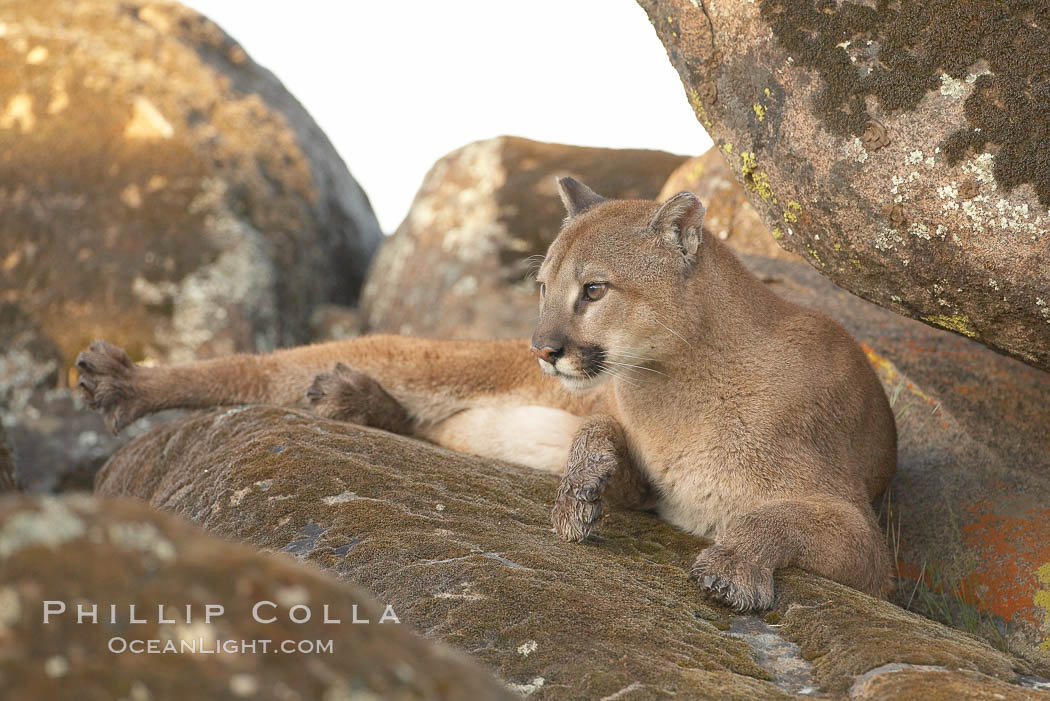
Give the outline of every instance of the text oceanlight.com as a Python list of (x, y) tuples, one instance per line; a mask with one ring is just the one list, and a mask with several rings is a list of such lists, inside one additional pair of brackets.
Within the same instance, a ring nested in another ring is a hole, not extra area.
[(153, 639), (146, 640), (130, 639), (118, 636), (109, 639), (107, 646), (110, 652), (117, 654), (127, 653), (140, 654), (267, 654), (275, 653), (288, 654), (333, 654), (335, 643), (331, 640), (286, 640), (276, 641), (268, 639), (234, 640), (216, 640), (202, 637), (194, 639), (165, 640)]

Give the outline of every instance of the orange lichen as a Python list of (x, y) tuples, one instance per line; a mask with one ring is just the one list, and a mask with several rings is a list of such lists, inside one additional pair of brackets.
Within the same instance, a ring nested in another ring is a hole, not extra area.
[(985, 597), (982, 607), (1006, 620), (1023, 619), (1039, 625), (1046, 622), (1047, 615), (1046, 606), (1039, 594), (1043, 589), (1043, 572), (1050, 581), (1050, 508), (1033, 508), (1021, 513), (1002, 513), (1002, 500), (992, 501), (988, 500), (968, 505), (965, 509), (971, 518), (961, 528), (967, 546), (977, 554), (974, 578), (977, 585), (995, 593), (994, 597)]
[(910, 394), (931, 406), (938, 406), (938, 402), (901, 374), (889, 359), (879, 354), (866, 344), (860, 343), (861, 347), (867, 356), (870, 363), (882, 382), (886, 387), (895, 388), (903, 382), (905, 388)]

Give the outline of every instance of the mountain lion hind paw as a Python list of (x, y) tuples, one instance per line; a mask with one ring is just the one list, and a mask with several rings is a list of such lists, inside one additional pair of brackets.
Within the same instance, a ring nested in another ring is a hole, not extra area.
[(774, 600), (774, 594), (772, 570), (741, 558), (730, 549), (714, 544), (701, 552), (690, 571), (690, 578), (695, 580), (704, 594), (728, 606), (738, 612), (766, 610), (772, 607)]
[(317, 374), (306, 393), (314, 412), (323, 417), (381, 429), (396, 433), (405, 434), (409, 432), (409, 418), (404, 408), (370, 375), (338, 362), (331, 372), (325, 372)]

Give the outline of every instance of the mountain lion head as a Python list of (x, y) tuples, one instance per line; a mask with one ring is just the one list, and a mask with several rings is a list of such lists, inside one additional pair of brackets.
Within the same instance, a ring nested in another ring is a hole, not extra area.
[(681, 192), (662, 203), (605, 199), (571, 176), (558, 179), (558, 189), (569, 215), (536, 274), (540, 295), (540, 317), (530, 344), (544, 373), (559, 378), (568, 389), (588, 389), (615, 375), (628, 382), (640, 372), (683, 350), (669, 310), (679, 309), (701, 245), (704, 207), (693, 193)]

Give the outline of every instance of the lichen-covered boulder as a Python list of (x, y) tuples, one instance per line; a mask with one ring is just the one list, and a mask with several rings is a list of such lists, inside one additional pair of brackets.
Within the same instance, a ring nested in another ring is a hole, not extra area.
[(11, 496), (0, 499), (0, 695), (7, 701), (50, 699), (354, 699), (431, 700), (510, 699), (514, 697), (479, 667), (448, 648), (423, 641), (393, 619), (399, 612), (376, 601), (361, 589), (337, 581), (312, 567), (204, 534), (197, 527), (133, 500), (104, 500), (86, 496), (32, 498)]
[(750, 202), (747, 192), (738, 182), (717, 148), (712, 148), (702, 155), (688, 159), (673, 172), (656, 198), (662, 202), (680, 191), (694, 192), (705, 206), (704, 227), (739, 253), (761, 255), (772, 258), (798, 260), (798, 256), (780, 247)]
[(897, 312), (959, 333), (1050, 371), (1050, 151), (1045, 146), (1050, 133), (1050, 21), (1044, 2), (987, 0), (880, 3), (851, 1), (779, 0), (709, 3), (692, 0), (640, 0), (680, 77), (699, 121), (708, 130), (781, 246), (799, 254), (837, 284)]
[(234, 40), (203, 16), (175, 2), (18, 0), (0, 5), (0, 212), (0, 299), (18, 306), (59, 350), (61, 382), (76, 353), (97, 336), (125, 346), (135, 359), (182, 360), (307, 341), (310, 311), (317, 303), (355, 301), (368, 262), (382, 235), (366, 197), (317, 125), (271, 73), (254, 63)]
[(164, 426), (124, 446), (99, 474), (98, 493), (139, 496), (159, 508), (190, 518), (212, 532), (301, 557), (349, 581), (367, 586), (380, 601), (391, 603), (408, 625), (471, 653), (515, 689), (536, 698), (784, 698), (807, 689), (842, 695), (858, 675), (892, 664), (925, 665), (956, 678), (961, 670), (983, 674), (1018, 698), (1049, 698), (1017, 685), (1033, 668), (973, 637), (833, 583), (797, 571), (777, 574), (777, 610), (766, 619), (736, 615), (704, 600), (685, 572), (703, 542), (643, 513), (613, 511), (605, 516), (596, 537), (584, 544), (568, 544), (553, 534), (548, 517), (557, 478), (522, 467), (466, 456), (387, 433), (320, 419), (306, 411), (254, 406), (213, 412)]
[(77, 352), (99, 336), (121, 344), (138, 360), (177, 361), (305, 342), (311, 338), (310, 314), (319, 303), (353, 303), (381, 234), (367, 199), (317, 125), (272, 74), (254, 63), (236, 43), (206, 18), (174, 2), (19, 0), (0, 4), (0, 327), (0, 418), (13, 440), (25, 485), (31, 492), (91, 486), (94, 472), (123, 440), (108, 436), (101, 421), (65, 388), (76, 382), (70, 367)]
[(538, 142), (505, 136), (469, 144), (439, 160), (428, 172), (402, 225), (382, 246), (370, 271), (362, 294), (362, 321), (365, 331), (453, 337), (511, 337), (531, 334), (536, 305), (535, 284), (527, 278), (531, 267), (538, 264), (534, 256), (543, 256), (565, 217), (556, 189), (555, 177), (566, 175), (577, 177), (607, 197), (654, 199), (671, 173), (686, 158), (659, 151), (590, 148)]

